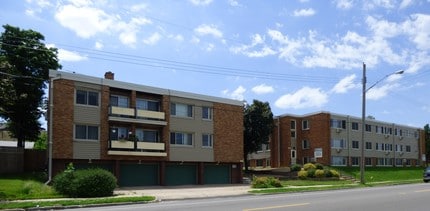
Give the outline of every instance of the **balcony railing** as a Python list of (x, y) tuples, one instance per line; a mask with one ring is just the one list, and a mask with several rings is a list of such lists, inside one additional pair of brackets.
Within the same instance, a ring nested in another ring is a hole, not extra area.
[(165, 143), (143, 142), (139, 141), (117, 140), (111, 140), (110, 143), (108, 153), (110, 155), (119, 155), (142, 156), (152, 156), (163, 157), (167, 156), (167, 154), (165, 148)]
[(165, 112), (144, 110), (135, 108), (126, 108), (114, 106), (110, 106), (109, 116), (109, 120), (114, 121), (130, 122), (141, 123), (149, 124), (162, 125), (167, 125), (167, 122), (165, 120)]

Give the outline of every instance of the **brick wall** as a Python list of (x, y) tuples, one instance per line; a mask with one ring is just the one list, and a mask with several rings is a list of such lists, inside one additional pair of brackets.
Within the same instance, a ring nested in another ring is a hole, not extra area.
[(74, 97), (74, 85), (73, 81), (60, 79), (54, 81), (53, 98), (54, 102), (53, 113), (53, 140), (53, 159), (67, 159), (73, 157), (73, 119)]
[(218, 103), (214, 103), (214, 160), (217, 162), (238, 162), (243, 159), (243, 110), (242, 106), (237, 106)]

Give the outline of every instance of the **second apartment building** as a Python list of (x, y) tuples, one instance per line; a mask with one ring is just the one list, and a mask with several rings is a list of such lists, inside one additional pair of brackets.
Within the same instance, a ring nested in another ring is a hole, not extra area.
[(251, 166), (270, 167), (287, 167), (297, 164), (304, 164), (310, 162), (317, 162), (325, 165), (338, 166), (359, 166), (361, 162), (361, 151), (362, 147), (361, 132), (363, 129), (365, 134), (364, 143), (365, 166), (415, 166), (422, 165), (425, 161), (424, 157), (425, 151), (424, 133), (420, 128), (380, 121), (373, 119), (366, 119), (364, 127), (362, 125), (361, 118), (345, 115), (337, 114), (326, 112), (319, 112), (302, 116), (298, 115), (284, 115), (275, 117), (275, 127), (273, 131), (270, 143), (270, 147), (265, 147), (259, 152), (250, 156), (251, 160)]
[(100, 78), (72, 73), (51, 71), (50, 76), (51, 83), (50, 92), (51, 105), (49, 122), (52, 144), (52, 157), (54, 173), (57, 173), (65, 169), (66, 165), (71, 162), (78, 168), (101, 167), (112, 171), (117, 178), (120, 186), (167, 185), (239, 183), (242, 179), (243, 129), (243, 111), (242, 102), (233, 100), (134, 84), (114, 80), (113, 72), (107, 72), (104, 78)]

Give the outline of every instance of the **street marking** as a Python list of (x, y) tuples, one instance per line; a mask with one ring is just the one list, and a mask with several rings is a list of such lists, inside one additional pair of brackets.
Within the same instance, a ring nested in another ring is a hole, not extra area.
[(423, 190), (413, 191), (417, 193), (426, 192), (430, 192), (430, 189), (425, 189), (427, 190)]
[(299, 204), (293, 204), (285, 205), (277, 206), (265, 207), (257, 208), (245, 209), (242, 211), (250, 211), (267, 210), (281, 208), (291, 207), (302, 206), (308, 205), (311, 203), (301, 203)]

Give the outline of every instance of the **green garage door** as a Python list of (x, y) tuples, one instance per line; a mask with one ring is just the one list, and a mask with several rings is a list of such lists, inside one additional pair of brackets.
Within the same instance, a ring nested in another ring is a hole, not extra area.
[(156, 164), (124, 164), (120, 165), (120, 173), (119, 186), (125, 187), (136, 186), (150, 186), (159, 185), (159, 166)]
[(185, 185), (196, 184), (197, 182), (197, 170), (196, 165), (166, 165), (166, 170), (165, 181), (166, 185)]
[(205, 165), (204, 168), (204, 184), (227, 184), (231, 183), (230, 180), (230, 166), (228, 165)]

